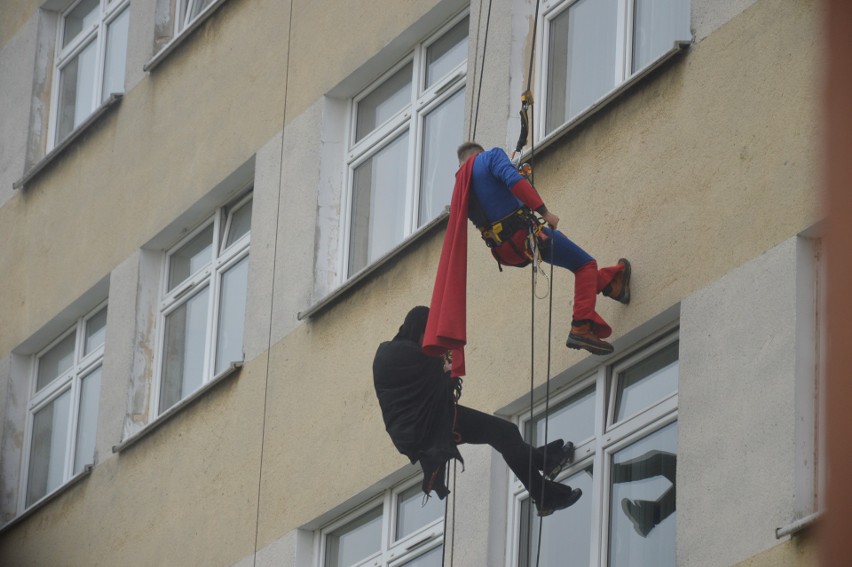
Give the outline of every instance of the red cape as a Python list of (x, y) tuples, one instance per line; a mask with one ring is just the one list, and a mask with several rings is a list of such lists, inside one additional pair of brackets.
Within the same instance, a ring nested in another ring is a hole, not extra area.
[(449, 218), (437, 271), (423, 343), (423, 352), (430, 355), (440, 355), (449, 350), (453, 351), (452, 376), (463, 376), (465, 372), (463, 347), (466, 343), (466, 292), (467, 270), (467, 226), (470, 183), (473, 164), (476, 156), (472, 156), (458, 169), (450, 207)]

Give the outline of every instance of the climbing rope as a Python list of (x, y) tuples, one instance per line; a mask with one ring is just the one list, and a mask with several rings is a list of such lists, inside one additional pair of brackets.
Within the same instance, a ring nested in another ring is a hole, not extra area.
[[(492, 0), (488, 0), (487, 14), (483, 38), (482, 61), (480, 64), (479, 75), (477, 81), (477, 91), (474, 116), (471, 123), (472, 130), (468, 140), (476, 140), (476, 129), (478, 122), (479, 107), (481, 96), (482, 82), (485, 63), (485, 56), (487, 52), (487, 46), (491, 15)], [(481, 29), (482, 9), (479, 14)], [(477, 49), (478, 43), (479, 34), (477, 34)], [(474, 64), (476, 67), (476, 58)], [(475, 56), (479, 56), (477, 52)]]

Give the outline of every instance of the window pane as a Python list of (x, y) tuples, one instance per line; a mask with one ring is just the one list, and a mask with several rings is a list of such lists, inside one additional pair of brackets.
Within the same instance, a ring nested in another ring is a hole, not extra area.
[[(519, 567), (562, 565), (590, 565), (592, 518), (592, 495), (593, 473), (592, 466), (560, 482), (583, 491), (583, 496), (569, 508), (557, 511), (540, 523), (534, 506), (528, 498), (521, 506), (521, 525)], [(540, 562), (536, 562), (540, 524), (542, 524)], [(529, 511), (531, 504), (533, 508), (531, 523)], [(652, 564), (637, 563), (635, 565), (652, 565)], [(571, 562), (565, 562), (570, 556)], [(532, 527), (532, 534), (527, 533)]]
[(460, 64), (466, 60), (468, 48), (468, 35), (469, 21), (467, 17), (452, 28), (438, 40), (427, 48), (426, 59), (426, 88), (432, 86)]
[(211, 262), (212, 256), (213, 226), (212, 224), (171, 255), (169, 259), (169, 271), (168, 290), (172, 290), (179, 284)]
[(690, 36), (690, 26), (689, 3), (685, 0), (636, 0), (635, 9), (633, 63), (632, 72), (638, 71), (672, 48), (675, 40), (688, 40)]
[(351, 226), (349, 276), (355, 273), (402, 241), (405, 227), (404, 216), (406, 197), (406, 183), (408, 144), (409, 135), (405, 133), (357, 168), (354, 173)]
[(441, 567), (443, 560), (443, 546), (439, 546), (420, 556), (410, 561), (400, 564), (400, 567)]
[(380, 551), (382, 527), (382, 507), (379, 506), (350, 523), (328, 535), (326, 543), (327, 547), (325, 563), (325, 567), (347, 567)]
[(617, 0), (580, 0), (552, 20), (550, 28), (546, 117), (546, 131), (550, 132), (575, 116), (615, 87)]
[(374, 90), (357, 104), (356, 129), (356, 143), (380, 125), (403, 109), (406, 105), (410, 104), (412, 95), (411, 89), (412, 73), (412, 65), (410, 62)]
[(93, 24), (97, 22), (99, 12), (98, 8), (99, 4), (99, 0), (83, 0), (72, 10), (65, 16), (63, 38), (63, 47), (67, 46), (81, 31), (89, 29)]
[(248, 264), (248, 256), (223, 273), (220, 297), (215, 373), (217, 374), (226, 368), (231, 362), (243, 360), (243, 341), (246, 299)]
[(677, 391), (678, 385), (678, 342), (674, 342), (654, 354), (648, 358), (625, 370), (618, 373), (618, 388), (616, 402), (615, 422), (620, 421), (650, 406), (659, 400)]
[(85, 335), (84, 356), (89, 354), (103, 345), (105, 341), (107, 308), (105, 308), (86, 321), (85, 328)]
[(464, 121), (464, 90), (460, 90), (437, 108), (424, 117), (424, 124), (420, 194), (419, 227), (435, 218), (450, 203), (454, 182), (454, 177), (457, 166), (457, 160), (454, 149), (462, 142)]
[[(594, 385), (573, 396), (563, 403), (550, 410), (547, 439), (551, 441), (560, 438), (566, 441), (571, 441), (577, 444), (594, 436), (595, 396), (595, 387)], [(536, 419), (532, 442), (534, 446), (543, 444), (545, 430), (545, 420), (543, 417)]]
[(206, 289), (193, 297), (166, 317), (163, 371), (159, 412), (163, 412), (201, 386), (203, 378), (206, 330), (207, 329), (209, 289)]
[(38, 391), (73, 366), (76, 334), (72, 332), (38, 359), (38, 369), (36, 391)]
[(188, 11), (185, 23), (188, 24), (199, 15), (206, 8), (211, 4), (212, 4), (213, 0), (188, 0), (191, 4), (191, 5)]
[(420, 485), (418, 484), (402, 492), (398, 498), (396, 535), (395, 540), (400, 540), (438, 519), (443, 517), (444, 511), (444, 504), (436, 498), (429, 498), (425, 505), (422, 505), (423, 495)]
[(609, 566), (614, 567), (637, 565), (651, 565), (663, 567), (675, 565), (675, 487), (677, 452), (677, 424), (673, 423), (614, 454), (612, 460), (610, 521)]
[(125, 76), (126, 52), (128, 35), (129, 9), (125, 9), (123, 13), (110, 23), (107, 34), (103, 86), (101, 100), (105, 101), (113, 93), (123, 93)]
[(70, 390), (66, 390), (62, 395), (34, 414), (26, 503), (29, 506), (62, 484), (64, 477), (65, 458), (67, 449), (70, 401)]
[(94, 463), (95, 442), (98, 414), (98, 404), (102, 369), (99, 367), (81, 380), (81, 387), (80, 404), (77, 427), (74, 474), (81, 472), (85, 466)]
[(60, 142), (91, 114), (94, 109), (94, 93), (96, 70), (96, 42), (92, 41), (61, 70), (60, 77), (58, 120), (56, 139), (56, 143)]
[(230, 225), (228, 229), (228, 233), (226, 237), (225, 248), (231, 245), (245, 235), (249, 233), (251, 227), (252, 209), (252, 202), (249, 201), (237, 210), (231, 213)]

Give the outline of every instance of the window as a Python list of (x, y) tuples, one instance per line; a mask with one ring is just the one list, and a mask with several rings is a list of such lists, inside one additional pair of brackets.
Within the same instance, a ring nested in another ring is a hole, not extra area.
[(178, 0), (177, 7), (178, 12), (175, 21), (175, 37), (185, 29), (196, 19), (210, 6), (214, 3), (214, 0)]
[(229, 368), (232, 362), (243, 361), (243, 342), (252, 202), (250, 195), (219, 209), (210, 219), (167, 252), (161, 305), (162, 345), (159, 372), (158, 412), (162, 413)]
[(78, 0), (61, 14), (58, 30), (52, 112), (52, 126), (49, 147), (56, 146), (97, 109), (113, 93), (123, 92), (124, 86), (129, 17), (128, 0)]
[(678, 341), (675, 333), (611, 366), (601, 368), (575, 386), (552, 407), (548, 422), (541, 413), (525, 424), (526, 435), (535, 446), (543, 444), (546, 424), (549, 439), (562, 438), (573, 441), (577, 447), (575, 463), (557, 480), (583, 491), (583, 497), (571, 507), (557, 512), (540, 524), (532, 512), (530, 499), (516, 478), (510, 487), (515, 518), (512, 540), (516, 545), (509, 559), (511, 565), (535, 566), (539, 531), (541, 525), (541, 565), (563, 564), (565, 557), (572, 557), (572, 565), (621, 567), (631, 565), (675, 566), (675, 476), (677, 457)]
[(24, 498), (24, 508), (28, 508), (81, 472), (94, 462), (98, 407), (106, 327), (107, 307), (102, 305), (83, 318), (42, 351), (33, 357), (30, 401), (28, 405), (28, 434)]
[(444, 503), (436, 498), (430, 498), (423, 504), (423, 495), (419, 483), (408, 484), (386, 492), (380, 499), (376, 499), (320, 531), (322, 556), (319, 564), (325, 567), (373, 566), (378, 567), (441, 567), (443, 557), (443, 535)]
[(347, 157), (348, 201), (342, 234), (346, 235), (343, 273), (350, 277), (383, 255), (419, 228), (440, 214), (449, 203), (457, 167), (455, 149), (463, 140), (464, 98), (469, 18), (464, 16), (455, 19), (433, 36), (416, 46), (411, 54), (351, 101), (351, 120)]
[(551, 2), (544, 8), (544, 51), (545, 135), (575, 118), (671, 51), (676, 43), (688, 41), (691, 37), (690, 26), (690, 5), (688, 0), (564, 0)]

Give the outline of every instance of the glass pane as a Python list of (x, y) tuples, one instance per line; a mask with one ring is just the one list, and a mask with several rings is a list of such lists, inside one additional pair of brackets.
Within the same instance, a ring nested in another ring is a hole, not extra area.
[(170, 256), (169, 261), (169, 270), (168, 291), (172, 289), (212, 261), (213, 224), (212, 224)]
[(426, 88), (432, 86), (460, 64), (466, 60), (468, 48), (468, 35), (469, 21), (467, 17), (452, 28), (439, 39), (427, 48), (426, 59)]
[(85, 335), (84, 356), (89, 354), (103, 345), (105, 341), (107, 314), (107, 308), (106, 307), (86, 321), (85, 328)]
[(614, 567), (638, 565), (675, 566), (675, 544), (676, 500), (675, 487), (677, 452), (677, 424), (673, 423), (614, 454), (612, 459), (610, 521), (609, 566)]
[(213, 3), (213, 0), (188, 0), (191, 2), (191, 6), (187, 14), (186, 21), (187, 24), (197, 17), (206, 8)]
[(225, 245), (226, 248), (238, 240), (244, 235), (249, 233), (251, 227), (252, 209), (252, 201), (249, 201), (231, 214), (230, 224), (226, 238)]
[(81, 472), (85, 466), (93, 463), (94, 459), (98, 412), (98, 404), (102, 369), (99, 367), (82, 380), (81, 387), (80, 407), (77, 427), (74, 474)]
[(202, 385), (203, 377), (206, 332), (208, 317), (209, 288), (193, 297), (166, 317), (165, 330), (164, 359), (159, 412), (163, 412)]
[(410, 561), (400, 564), (400, 567), (441, 567), (443, 563), (443, 546), (439, 546), (429, 551)]
[[(521, 532), (519, 545), (520, 553), (518, 562), (520, 567), (567, 565), (589, 565), (590, 561), (592, 521), (592, 499), (593, 471), (591, 466), (586, 469), (560, 482), (575, 488), (580, 488), (584, 495), (574, 504), (568, 508), (557, 511), (540, 522), (535, 510), (535, 506), (528, 499), (523, 502), (521, 508)], [(540, 523), (542, 527), (540, 557), (536, 563)], [(529, 513), (532, 504), (532, 522)], [(565, 562), (569, 556), (571, 561)]]
[(546, 132), (550, 132), (580, 113), (615, 87), (617, 0), (580, 0), (552, 20), (550, 28), (546, 117)]
[(674, 342), (633, 366), (618, 373), (618, 388), (616, 400), (615, 422), (620, 421), (650, 406), (659, 400), (677, 391), (678, 385), (678, 342)]
[(689, 2), (685, 0), (636, 0), (635, 9), (633, 58), (632, 72), (640, 70), (672, 48), (675, 40), (689, 40), (691, 36), (690, 25)]
[(327, 547), (325, 563), (325, 567), (348, 567), (380, 551), (381, 547), (382, 519), (382, 507), (379, 506), (334, 532), (328, 535), (326, 542)]
[(124, 86), (127, 42), (128, 38), (129, 9), (125, 9), (122, 14), (110, 23), (107, 34), (103, 86), (101, 100), (105, 101), (112, 93), (124, 93)]
[(412, 63), (409, 63), (384, 82), (363, 99), (357, 103), (356, 130), (356, 143), (380, 125), (400, 111), (411, 102)]
[(243, 360), (243, 342), (248, 266), (248, 256), (235, 265), (222, 275), (222, 284), (220, 297), (215, 374), (225, 369), (231, 362)]
[(83, 0), (65, 16), (63, 36), (63, 47), (67, 46), (82, 30), (88, 30), (91, 26), (97, 22), (99, 13), (99, 0)]
[(58, 119), (56, 138), (56, 144), (61, 141), (89, 116), (94, 109), (94, 89), (96, 81), (96, 42), (92, 41), (61, 70), (60, 77)]
[(396, 535), (395, 540), (400, 540), (438, 519), (443, 517), (444, 511), (444, 504), (438, 498), (429, 498), (425, 505), (422, 505), (423, 495), (420, 485), (418, 484), (402, 492), (398, 498)]
[(70, 389), (66, 391), (34, 415), (26, 501), (27, 506), (32, 504), (62, 484), (64, 480), (64, 469), (68, 438), (70, 399)]
[(36, 391), (40, 390), (54, 379), (61, 375), (72, 367), (74, 359), (76, 333), (72, 332), (38, 359), (38, 367)]
[[(577, 444), (594, 436), (595, 398), (595, 386), (594, 385), (576, 394), (563, 403), (550, 410), (547, 439), (551, 441), (560, 438), (566, 441), (571, 441)], [(543, 416), (536, 420), (532, 440), (534, 446), (542, 445), (545, 438), (545, 420)]]
[(464, 90), (460, 90), (437, 108), (424, 117), (424, 124), (420, 194), (419, 227), (435, 218), (450, 202), (454, 185), (457, 160), (454, 149), (463, 141), (464, 111)]
[(349, 276), (355, 273), (403, 240), (405, 227), (406, 185), (408, 143), (409, 135), (404, 133), (354, 171), (351, 226)]

